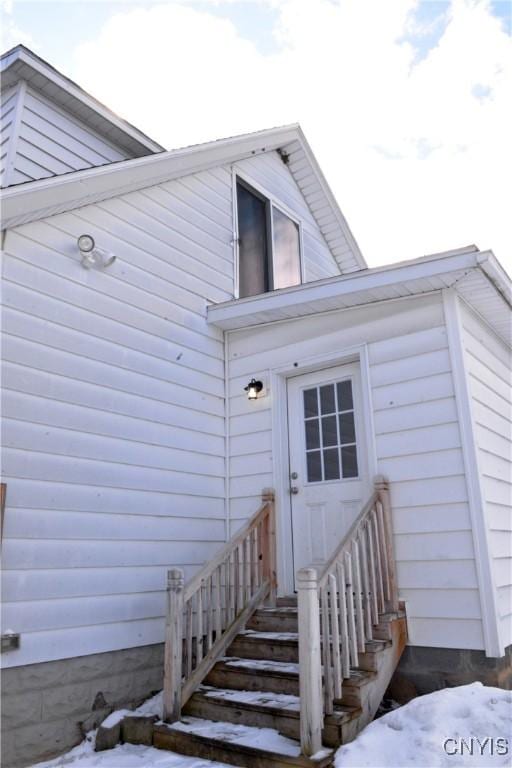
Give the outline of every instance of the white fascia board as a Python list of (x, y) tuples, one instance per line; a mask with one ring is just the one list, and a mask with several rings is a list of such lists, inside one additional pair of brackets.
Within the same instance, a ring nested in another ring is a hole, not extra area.
[(318, 311), (322, 311), (322, 301), (350, 295), (420, 279), (457, 273), (477, 267), (479, 251), (472, 251), (431, 259), (424, 259), (352, 273), (339, 277), (329, 278), (261, 295), (208, 306), (208, 322), (222, 328), (234, 329), (238, 320), (246, 327), (248, 317), (254, 316), (254, 324), (258, 324), (258, 314), (274, 310), (287, 310), (291, 313), (296, 307), (299, 315), (301, 304), (316, 304)]
[(348, 224), (326, 179), (304, 134), (299, 125), (298, 130), (303, 150), (317, 179), (318, 183), (331, 207), (338, 223), (343, 232), (360, 269), (367, 269), (367, 264), (352, 233)]
[(164, 151), (163, 147), (127, 121), (119, 117), (93, 97), (69, 79), (27, 49), (19, 45), (2, 58), (0, 70), (2, 73), (19, 60), (28, 66), (36, 73), (40, 75), (68, 94), (72, 99), (76, 99), (99, 115), (101, 119), (113, 125), (126, 135), (150, 151), (158, 153)]
[(82, 205), (139, 189), (240, 159), (271, 151), (297, 138), (297, 126), (293, 125), (211, 142), (146, 157), (128, 160), (18, 185), (4, 190), (1, 196), (2, 206), (2, 225), (5, 229), (42, 218), (53, 213), (71, 210)]
[(508, 305), (512, 307), (512, 283), (511, 278), (497, 259), (492, 251), (488, 250), (480, 253), (477, 260), (481, 269), (505, 300)]

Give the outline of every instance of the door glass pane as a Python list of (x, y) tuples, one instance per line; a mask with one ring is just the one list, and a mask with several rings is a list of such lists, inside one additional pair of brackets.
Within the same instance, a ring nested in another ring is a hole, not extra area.
[(356, 446), (345, 446), (341, 448), (343, 477), (346, 478), (353, 477), (357, 477), (358, 473)]
[(334, 387), (333, 383), (328, 385), (322, 386), (320, 388), (320, 395), (321, 413), (325, 414), (336, 413)]
[(300, 257), (300, 242), (298, 225), (277, 208), (272, 207), (273, 227), (273, 288), (277, 289), (299, 284), (301, 283)]
[(338, 448), (324, 450), (323, 454), (324, 458), (324, 479), (329, 480), (340, 479), (339, 454)]
[(323, 446), (334, 446), (338, 445), (338, 441), (336, 421), (336, 416), (322, 417), (322, 434)]
[(316, 482), (358, 477), (358, 470), (355, 419), (353, 400), (352, 382), (348, 379), (334, 384), (328, 384), (304, 390), (303, 396), (307, 471), (308, 482)]
[(317, 419), (313, 419), (305, 422), (306, 430), (306, 449), (308, 450), (318, 448), (320, 447), (319, 420)]
[(244, 297), (263, 293), (269, 290), (267, 244), (266, 202), (251, 192), (243, 184), (237, 183), (237, 196), (239, 251), (239, 297)]
[(337, 384), (338, 406), (338, 410), (341, 411), (353, 409), (352, 384), (350, 380), (339, 382)]
[(355, 442), (355, 431), (354, 414), (353, 410), (339, 415), (340, 440), (340, 444), (353, 443)]
[(318, 415), (318, 394), (317, 387), (313, 389), (309, 389), (304, 391), (304, 414), (305, 418), (313, 417)]
[(307, 458), (307, 470), (308, 482), (317, 482), (322, 480), (322, 476), (321, 451), (313, 451), (306, 454)]

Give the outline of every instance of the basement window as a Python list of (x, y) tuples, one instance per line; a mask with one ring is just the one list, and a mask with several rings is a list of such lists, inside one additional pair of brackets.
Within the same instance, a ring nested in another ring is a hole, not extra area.
[(239, 298), (255, 295), (301, 283), (301, 235), (299, 223), (286, 213), (273, 201), (256, 190), (237, 176), (236, 184), (238, 223), (238, 294)]

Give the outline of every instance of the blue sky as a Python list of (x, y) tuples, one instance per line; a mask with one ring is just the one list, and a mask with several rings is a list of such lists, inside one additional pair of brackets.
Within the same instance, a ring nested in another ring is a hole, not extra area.
[[(133, 0), (129, 2), (104, 0), (58, 0), (52, 3), (45, 0), (12, 0), (8, 5), (12, 9), (10, 15), (18, 27), (32, 37), (39, 54), (63, 69), (69, 68), (73, 50), (84, 39), (93, 38), (104, 23), (114, 14), (122, 13), (136, 6), (152, 7), (162, 3)], [(262, 54), (273, 52), (279, 47), (273, 35), (278, 15), (278, 8), (260, 0), (222, 1), (215, 2), (184, 0), (190, 7), (207, 10), (211, 14), (230, 19), (243, 38), (253, 41)], [(416, 60), (421, 60), (438, 42), (446, 27), (450, 0), (420, 0), (411, 17), (418, 26), (418, 31), (404, 35), (404, 39), (411, 43), (417, 51)], [(512, 34), (512, 2), (508, 0), (493, 0), (489, 5), (492, 13), (499, 18), (508, 34)]]
[(512, 272), (512, 236), (509, 225), (507, 177), (511, 175), (512, 1), (498, 0), (173, 0), (167, 2), (1, 0), (4, 49), (21, 41), (89, 92), (166, 147), (171, 148), (292, 122), (300, 122), (369, 263), (375, 265), (474, 243), (483, 248), (491, 247)]

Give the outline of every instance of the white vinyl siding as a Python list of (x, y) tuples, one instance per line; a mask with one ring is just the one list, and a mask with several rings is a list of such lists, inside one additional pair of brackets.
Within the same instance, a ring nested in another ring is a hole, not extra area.
[[(27, 87), (23, 97), (23, 105), (20, 122), (14, 139), (16, 143), (12, 169), (10, 170), (7, 185), (11, 185), (33, 180), (45, 178), (87, 168), (99, 166), (132, 157), (73, 116), (54, 104), (41, 94)], [(10, 113), (5, 112), (6, 121)]]
[[(3, 264), (3, 416), (3, 471), (8, 486), (3, 549), (4, 626), (22, 634), (21, 649), (5, 655), (5, 665), (13, 666), (147, 644), (162, 642), (166, 573), (170, 566), (183, 566), (187, 578), (217, 550), (226, 537), (224, 333), (206, 323), (206, 304), (232, 299), (234, 287), (233, 218), (233, 167), (227, 165), (50, 217), (7, 231)], [(262, 177), (276, 195), (285, 194), (287, 205), (306, 219), (313, 248), (305, 241), (305, 255), (311, 264), (326, 247), (286, 168), (277, 157), (273, 161), (263, 156), (250, 165), (256, 176), (259, 161), (275, 169)], [(82, 269), (75, 239), (84, 232), (92, 235), (99, 246), (117, 254), (116, 262), (104, 271)], [(320, 258), (319, 274), (337, 269), (334, 260)], [(257, 498), (247, 514), (258, 508)]]
[(477, 447), (481, 483), (489, 528), (489, 541), (500, 622), (500, 636), (503, 649), (512, 644), (512, 400), (511, 396), (512, 372), (511, 352), (482, 320), (461, 301), (461, 311), (465, 357), (472, 403), (473, 426)]
[[(206, 302), (228, 300), (233, 293), (231, 170), (202, 174), (19, 227), (7, 232), (3, 265), (4, 398), (3, 473), (8, 486), (3, 549), (4, 626), (21, 633), (21, 649), (5, 656), (5, 665), (18, 665), (162, 641), (166, 575), (169, 566), (182, 566), (188, 578), (225, 540), (224, 372), (222, 332), (205, 324)], [(75, 238), (83, 232), (91, 233), (99, 246), (112, 250), (118, 259), (107, 271), (85, 270), (80, 266)]]
[(322, 234), (318, 225), (295, 180), (277, 152), (272, 152), (238, 162), (235, 167), (250, 183), (251, 179), (257, 185), (272, 196), (277, 204), (282, 203), (287, 207), (302, 224), (304, 271), (306, 282), (340, 274), (340, 270)]
[(234, 529), (252, 512), (262, 487), (275, 486), (272, 446), (279, 444), (279, 436), (272, 437), (272, 393), (249, 403), (242, 388), (253, 375), (268, 384), (272, 369), (337, 350), (367, 343), (375, 435), (368, 436), (369, 445), (374, 439), (378, 470), (390, 479), (400, 597), (407, 601), (409, 640), (414, 645), (480, 649), (484, 648), (479, 597), (461, 444), (441, 296), (433, 295), (300, 319), (229, 333), (230, 449), (230, 515)]

